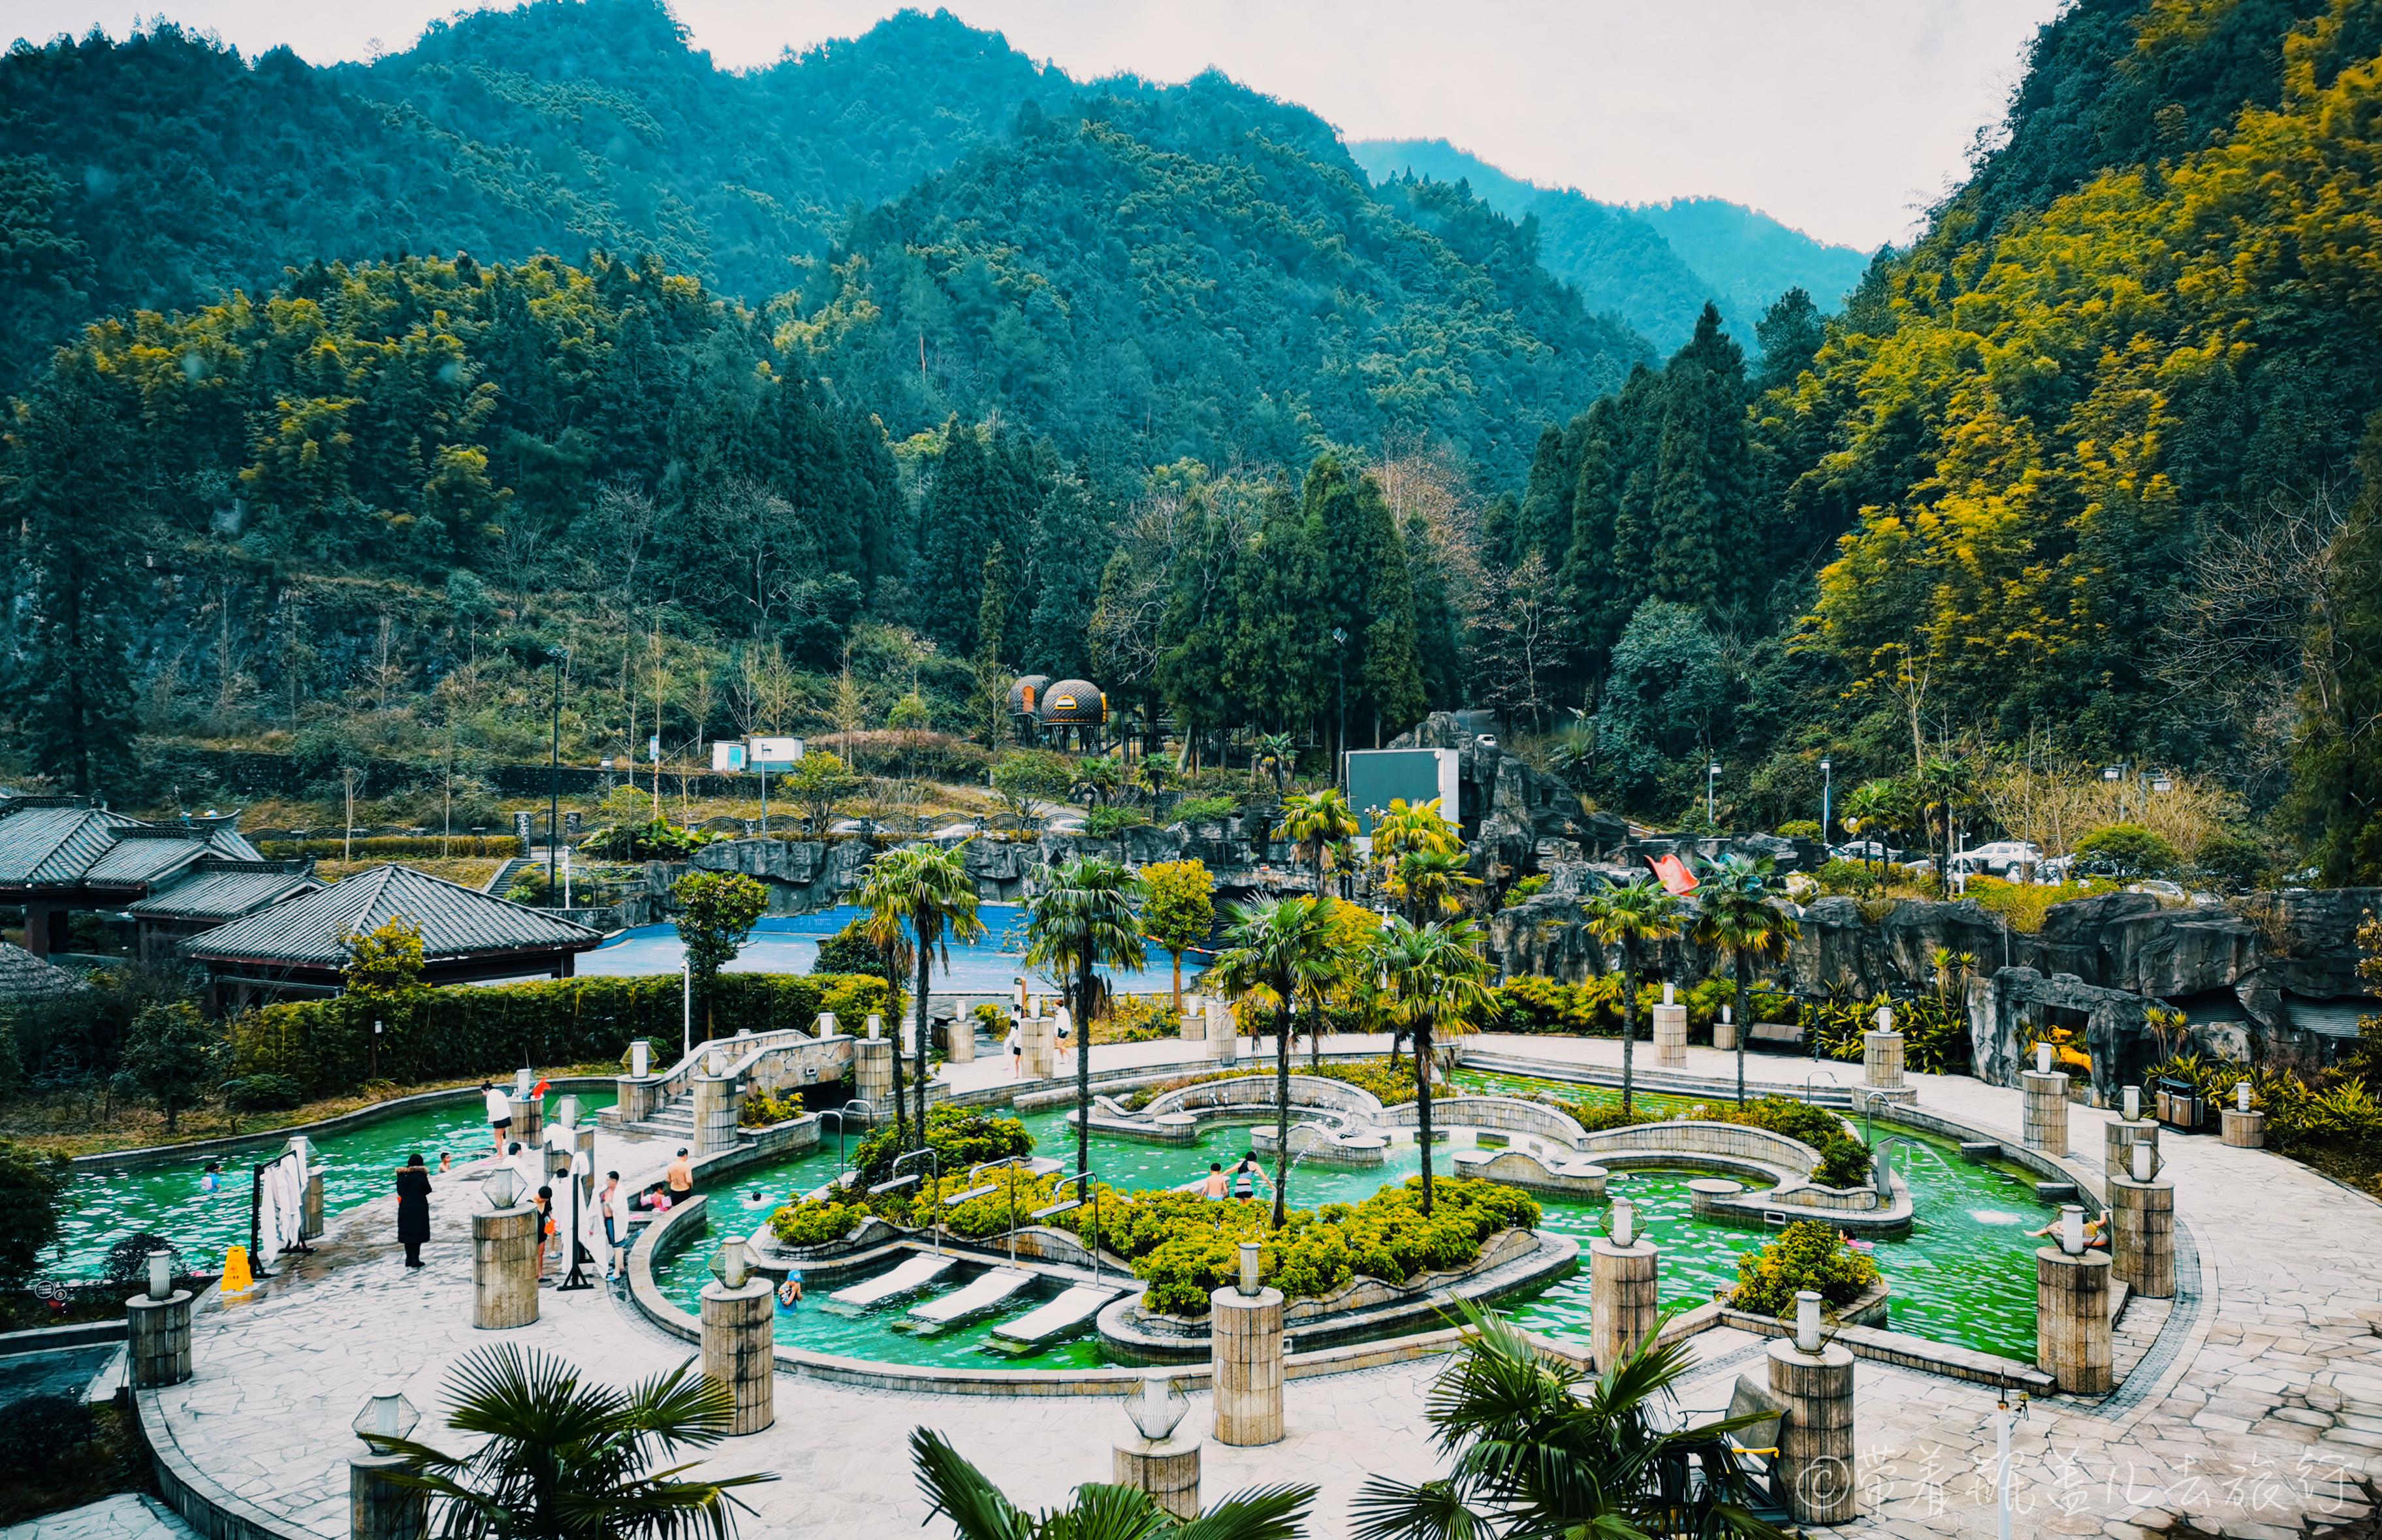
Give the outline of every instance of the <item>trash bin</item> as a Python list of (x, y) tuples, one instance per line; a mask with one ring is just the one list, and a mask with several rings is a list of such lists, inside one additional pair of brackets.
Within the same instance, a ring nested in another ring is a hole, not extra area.
[(2190, 1082), (2173, 1078), (2162, 1078), (2157, 1086), (2157, 1118), (2164, 1126), (2186, 1132), (2197, 1132), (2201, 1127), (2204, 1116), (2203, 1103), (2195, 1086)]

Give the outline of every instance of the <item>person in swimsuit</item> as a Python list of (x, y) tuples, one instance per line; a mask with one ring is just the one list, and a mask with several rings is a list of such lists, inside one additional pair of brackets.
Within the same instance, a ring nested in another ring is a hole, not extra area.
[(1222, 1202), (1227, 1195), (1228, 1182), (1220, 1162), (1211, 1162), (1208, 1176), (1202, 1185), (1203, 1195), (1210, 1202)]
[(485, 1099), (487, 1118), (492, 1128), (492, 1143), (495, 1154), (503, 1155), (507, 1142), (506, 1135), (510, 1124), (512, 1113), (510, 1098), (506, 1094), (494, 1088), (491, 1082), (483, 1082), (480, 1088)]
[(780, 1305), (788, 1309), (792, 1309), (798, 1306), (803, 1297), (803, 1286), (801, 1271), (797, 1268), (791, 1270), (777, 1290), (777, 1296)]
[(1270, 1197), (1274, 1190), (1274, 1183), (1258, 1162), (1253, 1150), (1246, 1152), (1232, 1174), (1234, 1198), (1245, 1203), (1254, 1200), (1256, 1183), (1262, 1182)]

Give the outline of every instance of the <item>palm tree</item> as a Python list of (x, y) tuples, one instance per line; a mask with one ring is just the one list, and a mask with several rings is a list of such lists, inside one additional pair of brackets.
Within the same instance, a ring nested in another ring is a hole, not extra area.
[(1849, 829), (1884, 847), (1882, 837), (1901, 830), (1910, 814), (1909, 794), (1899, 783), (1890, 778), (1876, 778), (1861, 783), (1847, 798), (1842, 820)]
[(1393, 897), (1400, 900), (1409, 920), (1419, 924), (1430, 918), (1459, 913), (1463, 906), (1459, 890), (1481, 886), (1480, 880), (1469, 874), (1467, 860), (1462, 854), (1432, 849), (1410, 849), (1400, 856), (1383, 888)]
[[(914, 1043), (917, 1103), (915, 1131), (918, 1148), (925, 1146), (927, 1127), (928, 1009), (931, 962), (938, 958), (948, 967), (947, 937), (967, 943), (984, 935), (975, 883), (964, 863), (964, 840), (948, 849), (927, 844), (906, 846), (879, 854), (871, 863), (857, 902), (871, 912), (865, 933), (893, 959), (898, 972), (907, 972), (915, 961)], [(898, 1043), (894, 1056), (897, 1143), (912, 1148), (902, 1127), (903, 1094)]]
[(1533, 1540), (1554, 1536), (1648, 1540), (1784, 1540), (1783, 1534), (1749, 1509), (1755, 1485), (1728, 1436), (1762, 1419), (1759, 1413), (1676, 1427), (1667, 1399), (1693, 1363), (1685, 1340), (1660, 1345), (1650, 1332), (1628, 1356), (1593, 1379), (1543, 1358), (1522, 1333), (1465, 1303), (1474, 1327), (1456, 1363), (1439, 1378), (1427, 1412), (1452, 1467), (1446, 1475), (1413, 1484), (1382, 1474), (1369, 1477), (1352, 1505), (1357, 1540)]
[(1068, 993), (1074, 1014), (1076, 1047), (1078, 1175), (1088, 1172), (1091, 1023), (1106, 995), (1105, 984), (1095, 971), (1099, 966), (1141, 968), (1147, 957), (1135, 905), (1146, 896), (1146, 886), (1121, 862), (1099, 857), (1079, 857), (1060, 868), (1038, 867), (1034, 874), (1037, 893), (1029, 901), (1027, 963), (1047, 971)]
[(1940, 831), (1936, 876), (1940, 889), (1948, 895), (1950, 884), (1949, 861), (1952, 855), (1954, 821), (1958, 806), (1970, 797), (1975, 783), (1975, 770), (1965, 755), (1932, 758), (1921, 765), (1914, 777), (1913, 792), (1922, 813), (1934, 814), (1934, 831)]
[(1071, 1506), (1030, 1515), (1016, 1508), (997, 1486), (939, 1435), (920, 1426), (914, 1430), (910, 1442), (920, 1489), (932, 1505), (928, 1518), (948, 1517), (961, 1540), (1299, 1540), (1318, 1489), (1311, 1485), (1255, 1488), (1239, 1492), (1204, 1510), (1196, 1520), (1183, 1521), (1158, 1508), (1149, 1495), (1138, 1488), (1094, 1483), (1076, 1487)]
[(1325, 895), (1325, 861), (1327, 849), (1340, 845), (1356, 835), (1359, 826), (1337, 788), (1326, 788), (1289, 799), (1283, 805), (1283, 832), (1295, 843), (1305, 847), (1315, 872), (1315, 892), (1320, 898)]
[(1203, 979), (1222, 993), (1243, 999), (1268, 994), (1277, 1004), (1277, 1168), (1272, 1219), (1277, 1228), (1284, 1222), (1289, 1168), (1289, 1082), (1295, 1004), (1302, 990), (1318, 996), (1332, 979), (1338, 960), (1326, 899), (1300, 896), (1239, 908), (1225, 937), (1227, 943)]
[(1737, 1101), (1746, 1101), (1745, 1067), (1748, 1037), (1753, 1021), (1750, 974), (1753, 959), (1783, 960), (1788, 942), (1799, 932), (1799, 922), (1774, 904), (1766, 890), (1775, 864), (1768, 856), (1754, 860), (1730, 855), (1709, 868), (1697, 890), (1700, 912), (1694, 934), (1699, 944), (1724, 948), (1731, 955), (1735, 977)]
[(1639, 947), (1649, 942), (1659, 943), (1680, 935), (1681, 908), (1679, 899), (1642, 873), (1629, 882), (1607, 887), (1583, 900), (1587, 928), (1599, 944), (1619, 947), (1624, 973), (1624, 1034), (1622, 1112), (1626, 1119), (1633, 1110), (1634, 1079), (1634, 1046), (1638, 1012)]
[(679, 1540), (697, 1534), (726, 1540), (734, 1534), (735, 1490), (778, 1478), (767, 1473), (704, 1481), (676, 1479), (687, 1465), (655, 1468), (681, 1448), (705, 1448), (730, 1436), (735, 1403), (728, 1387), (702, 1375), (694, 1361), (626, 1389), (582, 1382), (577, 1367), (554, 1356), (499, 1343), (476, 1350), (450, 1370), (448, 1428), (485, 1439), (469, 1453), (456, 1456), (411, 1440), (377, 1439), (386, 1451), (410, 1458), (396, 1480), (436, 1499), (438, 1540), (510, 1540), (517, 1535), (573, 1540)]
[(1113, 755), (1101, 754), (1080, 757), (1074, 768), (1069, 795), (1086, 799), (1089, 806), (1106, 806), (1113, 800), (1124, 783), (1124, 765)]
[(1489, 971), (1477, 929), (1468, 923), (1418, 924), (1395, 918), (1387, 924), (1374, 952), (1387, 982), (1391, 1015), (1413, 1035), (1416, 1056), (1418, 1137), (1421, 1155), (1421, 1208), (1429, 1216), (1433, 1202), (1430, 1108), (1434, 1028), (1443, 1023), (1452, 1029), (1488, 1007), (1492, 997), (1484, 983)]
[[(1394, 798), (1388, 810), (1375, 820), (1371, 837), (1371, 857), (1381, 869), (1382, 887), (1394, 897), (1411, 901), (1412, 895), (1400, 880), (1401, 865), (1409, 855), (1430, 858), (1423, 871), (1445, 877), (1449, 886), (1464, 886), (1449, 874), (1465, 870), (1464, 845), (1459, 830), (1443, 816), (1439, 798), (1413, 803)], [(1419, 922), (1431, 911), (1407, 902), (1408, 918)]]
[(1295, 749), (1294, 736), (1286, 732), (1262, 735), (1256, 739), (1251, 756), (1251, 773), (1253, 785), (1262, 770), (1273, 781), (1277, 798), (1283, 794), (1295, 757)]

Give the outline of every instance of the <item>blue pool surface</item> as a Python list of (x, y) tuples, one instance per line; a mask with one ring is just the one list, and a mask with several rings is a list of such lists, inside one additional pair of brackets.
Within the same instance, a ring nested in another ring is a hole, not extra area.
[[(973, 943), (948, 942), (949, 962), (938, 951), (933, 969), (933, 988), (939, 993), (998, 996), (1009, 994), (1016, 978), (1026, 977), (1039, 990), (1055, 990), (1055, 982), (1024, 963), (1026, 911), (1021, 905), (986, 903), (978, 911), (987, 934)], [(866, 912), (856, 906), (843, 905), (799, 915), (763, 917), (729, 972), (809, 972), (817, 960), (818, 944)], [(673, 925), (657, 924), (632, 928), (611, 936), (600, 947), (579, 958), (575, 970), (582, 974), (644, 975), (679, 972), (683, 948)], [(1172, 989), (1173, 972), (1166, 954), (1151, 947), (1148, 965), (1140, 970), (1102, 970), (1113, 991), (1127, 994), (1149, 994)], [(1191, 953), (1184, 960), (1186, 984), (1206, 963), (1205, 954)]]

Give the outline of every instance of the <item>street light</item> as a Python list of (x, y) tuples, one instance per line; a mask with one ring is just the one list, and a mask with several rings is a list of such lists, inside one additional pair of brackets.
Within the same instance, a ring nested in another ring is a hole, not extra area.
[(1344, 790), (1345, 726), (1344, 660), (1347, 634), (1344, 628), (1335, 627), (1330, 634), (1335, 646), (1335, 675), (1337, 697), (1336, 716), (1336, 730), (1340, 774), (1335, 775), (1335, 780), (1341, 780)]
[(1714, 796), (1717, 776), (1721, 773), (1722, 765), (1716, 759), (1708, 764), (1707, 781), (1707, 825), (1711, 825), (1715, 823), (1714, 805)]
[(1818, 764), (1823, 777), (1822, 834), (1821, 838), (1823, 849), (1832, 841), (1832, 760), (1824, 756)]

